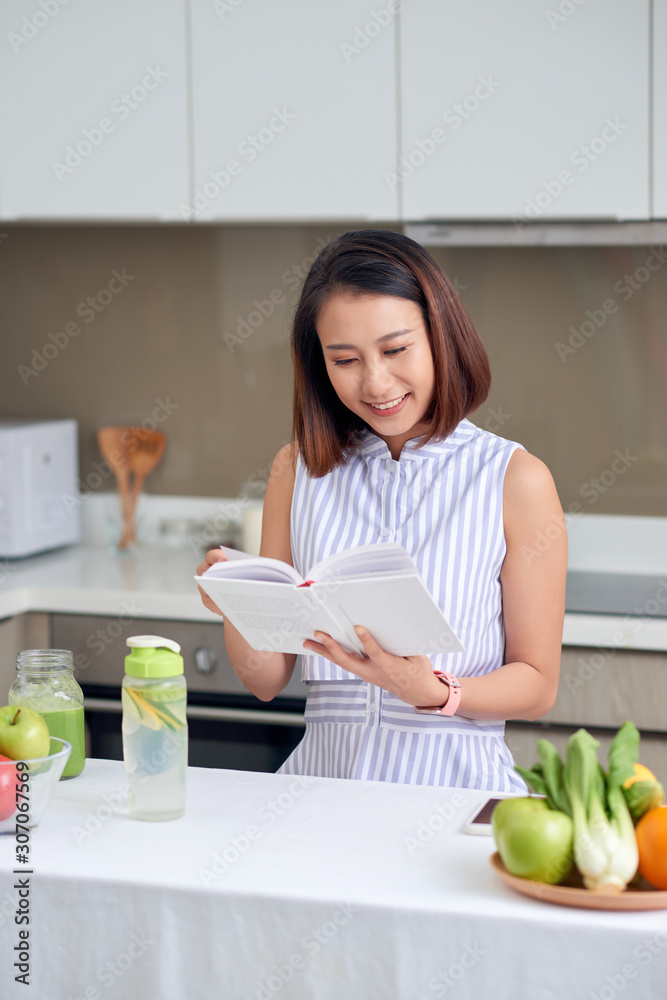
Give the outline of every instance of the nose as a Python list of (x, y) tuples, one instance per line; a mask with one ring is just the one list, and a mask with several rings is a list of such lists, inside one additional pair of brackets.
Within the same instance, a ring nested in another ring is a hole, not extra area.
[(392, 388), (393, 382), (393, 377), (381, 364), (369, 363), (364, 366), (362, 374), (362, 381), (361, 385), (362, 391), (365, 400), (370, 402), (380, 400), (387, 398)]

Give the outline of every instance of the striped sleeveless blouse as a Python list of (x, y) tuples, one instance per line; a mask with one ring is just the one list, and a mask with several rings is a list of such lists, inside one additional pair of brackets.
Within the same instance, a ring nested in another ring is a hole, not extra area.
[[(465, 418), (444, 441), (432, 441), (418, 449), (416, 438), (406, 442), (397, 461), (393, 459), (386, 443), (368, 428), (347, 462), (319, 479), (308, 475), (298, 455), (290, 517), (291, 546), (294, 566), (304, 577), (315, 563), (334, 553), (365, 544), (397, 541), (409, 552), (432, 596), (461, 639), (465, 652), (431, 655), (432, 667), (462, 677), (486, 674), (503, 665), (504, 633), (499, 575), (506, 551), (502, 514), (504, 474), (511, 455), (521, 445), (480, 429)], [(364, 681), (325, 658), (303, 650), (302, 679), (307, 683), (306, 732), (300, 744), (278, 770), (283, 773), (462, 787), (505, 792), (527, 792), (504, 740), (504, 722), (417, 714), (413, 707), (381, 688)]]

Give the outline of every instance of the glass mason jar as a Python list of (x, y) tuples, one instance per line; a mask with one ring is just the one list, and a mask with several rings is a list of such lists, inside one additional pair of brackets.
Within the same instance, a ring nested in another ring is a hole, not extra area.
[(76, 776), (83, 770), (85, 761), (84, 695), (74, 676), (73, 653), (68, 650), (21, 650), (17, 655), (17, 677), (9, 691), (9, 704), (31, 708), (40, 713), (46, 722), (51, 736), (66, 740), (71, 744), (72, 750), (62, 776), (66, 778)]

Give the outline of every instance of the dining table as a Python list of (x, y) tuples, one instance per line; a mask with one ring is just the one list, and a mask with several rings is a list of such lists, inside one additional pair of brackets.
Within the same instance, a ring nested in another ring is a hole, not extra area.
[(179, 819), (162, 822), (135, 821), (129, 815), (123, 762), (89, 758), (80, 776), (59, 782), (40, 824), (19, 838), (9, 831), (0, 840), (0, 997), (36, 1000), (323, 1000), (422, 1000), (445, 996), (463, 1000), (656, 1000), (667, 995), (667, 910), (617, 911), (577, 908), (528, 897), (505, 885), (492, 866), (493, 837), (466, 834), (462, 827), (488, 794), (481, 790), (188, 767), (186, 811)]

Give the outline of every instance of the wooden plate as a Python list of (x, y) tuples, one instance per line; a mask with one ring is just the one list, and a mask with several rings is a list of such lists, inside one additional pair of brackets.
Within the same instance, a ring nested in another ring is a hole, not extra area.
[(644, 880), (630, 890), (626, 890), (616, 895), (609, 895), (584, 888), (581, 876), (577, 873), (568, 878), (565, 884), (550, 885), (510, 874), (505, 867), (497, 851), (489, 859), (494, 870), (506, 885), (524, 895), (541, 901), (579, 908), (632, 911), (662, 909), (667, 909), (667, 891), (657, 890)]

